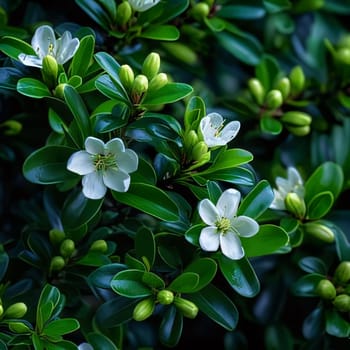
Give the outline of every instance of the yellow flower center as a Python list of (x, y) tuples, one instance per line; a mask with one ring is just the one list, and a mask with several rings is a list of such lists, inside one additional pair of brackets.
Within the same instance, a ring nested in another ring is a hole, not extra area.
[(96, 171), (104, 171), (107, 169), (111, 167), (115, 167), (117, 166), (115, 158), (115, 155), (111, 153), (106, 153), (108, 154), (97, 154), (93, 156), (93, 161)]
[(231, 227), (231, 223), (230, 219), (224, 217), (220, 217), (215, 224), (217, 228), (220, 233), (225, 234)]

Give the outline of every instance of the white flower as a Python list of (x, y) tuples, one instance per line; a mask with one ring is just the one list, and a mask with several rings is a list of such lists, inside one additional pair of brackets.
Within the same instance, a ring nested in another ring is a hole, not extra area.
[(78, 350), (94, 350), (94, 349), (90, 344), (86, 343), (82, 343), (78, 346)]
[(143, 12), (158, 4), (161, 1), (159, 0), (129, 0), (129, 2), (132, 8), (136, 11)]
[(45, 56), (49, 55), (53, 56), (56, 60), (58, 64), (63, 64), (73, 57), (79, 46), (79, 38), (72, 38), (71, 32), (65, 31), (60, 38), (56, 40), (54, 31), (49, 25), (44, 25), (37, 28), (32, 39), (31, 44), (33, 48), (37, 55), (28, 55), (21, 53), (18, 57), (21, 62), (26, 65), (41, 68), (43, 59)]
[(235, 138), (240, 128), (240, 121), (233, 121), (229, 122), (225, 127), (224, 124), (224, 119), (220, 114), (216, 113), (211, 113), (201, 119), (200, 124), (200, 131), (208, 147), (213, 147), (226, 145), (230, 141)]
[(106, 143), (94, 137), (88, 137), (85, 142), (85, 151), (79, 151), (72, 154), (68, 160), (67, 169), (82, 176), (83, 193), (87, 198), (94, 199), (98, 199), (103, 198), (107, 190), (107, 187), (115, 191), (122, 192), (126, 192), (130, 185), (130, 178), (129, 173), (136, 171), (138, 164), (138, 156), (134, 151), (125, 147), (123, 141), (118, 138), (114, 138)]
[(292, 167), (288, 167), (287, 172), (287, 179), (280, 177), (276, 177), (276, 184), (278, 190), (274, 189), (274, 199), (269, 208), (280, 210), (285, 210), (286, 208), (285, 203), (285, 199), (288, 193), (296, 193), (302, 200), (304, 197), (304, 190), (303, 181), (299, 173), (296, 168)]
[(199, 214), (201, 218), (208, 226), (202, 229), (199, 239), (199, 243), (202, 249), (206, 251), (216, 251), (220, 247), (223, 254), (229, 258), (235, 260), (241, 259), (244, 255), (244, 251), (239, 236), (246, 237), (250, 237), (256, 234), (259, 229), (258, 223), (252, 218), (245, 216), (236, 216), (241, 196), (240, 192), (234, 189), (228, 189), (221, 194), (216, 206), (208, 199), (202, 200), (199, 204)]

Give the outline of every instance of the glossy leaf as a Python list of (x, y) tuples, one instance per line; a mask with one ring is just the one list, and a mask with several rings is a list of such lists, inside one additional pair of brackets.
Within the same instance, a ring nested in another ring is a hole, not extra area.
[(96, 269), (89, 275), (88, 279), (89, 283), (95, 287), (100, 288), (108, 289), (110, 288), (110, 284), (114, 276), (119, 272), (123, 270), (127, 269), (127, 266), (123, 264), (117, 263), (111, 263), (113, 264), (108, 264), (100, 267)]
[(330, 210), (332, 207), (334, 200), (333, 194), (332, 193), (328, 191), (324, 191), (315, 195), (315, 196), (311, 198), (307, 204), (307, 215), (310, 220), (315, 220), (321, 218), (327, 214)]
[(322, 275), (326, 275), (327, 273), (327, 269), (325, 263), (319, 258), (311, 256), (309, 256), (301, 259), (298, 264), (303, 270), (304, 271), (308, 273), (317, 273)]
[(292, 5), (291, 1), (287, 0), (263, 0), (263, 3), (269, 13), (274, 13), (279, 12), (290, 9)]
[(20, 39), (15, 37), (5, 36), (3, 36), (0, 40), (0, 51), (1, 51), (8, 56), (16, 60), (18, 60), (18, 58), (19, 54), (23, 53), (29, 55), (35, 55), (35, 52), (31, 45)]
[(73, 57), (70, 68), (71, 72), (71, 75), (76, 75), (84, 77), (87, 71), (92, 59), (94, 51), (95, 45), (95, 38), (91, 35), (83, 37), (80, 41), (79, 48)]
[(199, 282), (199, 276), (197, 273), (191, 272), (183, 272), (172, 281), (168, 287), (169, 289), (179, 293), (191, 293), (196, 290), (196, 288)]
[(174, 26), (170, 25), (153, 25), (141, 32), (140, 36), (141, 38), (157, 40), (171, 41), (175, 41), (179, 38), (180, 34), (179, 30)]
[(315, 291), (318, 284), (321, 280), (325, 278), (325, 276), (317, 273), (314, 273), (303, 276), (293, 285), (293, 291), (295, 295), (306, 297), (316, 297), (318, 296)]
[(97, 332), (91, 332), (86, 335), (87, 340), (90, 345), (95, 349), (114, 350), (118, 350), (117, 346), (112, 342), (109, 338), (102, 334)]
[(150, 265), (151, 268), (153, 264), (155, 259), (156, 249), (155, 240), (152, 231), (146, 227), (141, 227), (137, 232), (135, 238), (135, 247), (137, 256), (141, 259), (145, 257)]
[(7, 270), (8, 265), (10, 260), (8, 255), (4, 250), (2, 245), (0, 245), (0, 281), (2, 280)]
[(345, 320), (335, 309), (327, 309), (326, 311), (325, 309), (326, 327), (326, 332), (331, 335), (334, 336), (342, 338), (346, 338), (350, 336), (350, 323)]
[(181, 313), (180, 313), (175, 306), (171, 305), (165, 312), (162, 319), (159, 329), (159, 336), (160, 342), (168, 347), (173, 347), (177, 345), (180, 339), (182, 333), (183, 325), (183, 317)]
[(321, 336), (321, 335), (324, 331), (324, 326), (325, 320), (324, 309), (323, 305), (320, 305), (320, 306), (314, 309), (304, 320), (302, 329), (303, 331), (303, 335), (308, 339), (312, 339)]
[(244, 5), (225, 5), (227, 6), (222, 6), (216, 14), (218, 16), (224, 18), (244, 20), (251, 20), (260, 18), (264, 16), (265, 14), (265, 9), (261, 7), (256, 6)]
[(80, 324), (79, 323), (76, 319), (70, 318), (62, 318), (64, 319), (59, 319), (51, 321), (48, 325), (46, 325), (43, 331), (45, 335), (49, 336), (50, 337), (55, 337), (71, 333), (75, 331), (80, 328)]
[(108, 31), (109, 25), (111, 20), (106, 12), (103, 7), (98, 2), (91, 0), (76, 0), (76, 2), (81, 8), (84, 11), (96, 22), (105, 29), (107, 29)]
[(39, 99), (46, 97), (51, 97), (51, 93), (48, 87), (42, 82), (36, 79), (30, 78), (22, 78), (18, 80), (17, 85), (17, 91), (23, 95), (34, 98)]
[(278, 120), (270, 116), (265, 116), (260, 119), (260, 127), (262, 131), (262, 132), (274, 135), (277, 135), (281, 133), (283, 128), (283, 127), (282, 123)]
[(168, 83), (163, 87), (153, 92), (147, 93), (145, 97), (142, 101), (142, 105), (157, 105), (171, 103), (175, 102), (184, 98), (190, 94), (194, 90), (190, 85), (183, 83)]

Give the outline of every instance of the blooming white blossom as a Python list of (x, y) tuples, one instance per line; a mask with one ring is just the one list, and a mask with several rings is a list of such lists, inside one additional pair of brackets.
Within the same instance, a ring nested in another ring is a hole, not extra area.
[(240, 121), (232, 121), (224, 126), (224, 121), (223, 117), (219, 114), (214, 112), (209, 114), (200, 120), (200, 131), (204, 139), (204, 141), (208, 147), (213, 147), (226, 145), (230, 141), (235, 138), (240, 128)]
[(199, 239), (199, 243), (202, 249), (206, 251), (216, 251), (220, 247), (223, 254), (229, 258), (235, 260), (241, 259), (244, 255), (244, 251), (239, 236), (246, 237), (250, 237), (256, 234), (259, 229), (258, 223), (253, 219), (247, 216), (237, 216), (237, 212), (241, 196), (240, 192), (234, 189), (227, 189), (222, 193), (217, 202), (216, 206), (208, 199), (202, 200), (199, 204), (199, 214), (204, 223), (208, 225), (202, 229)]
[(65, 31), (60, 38), (56, 40), (54, 31), (49, 25), (44, 25), (37, 28), (32, 39), (31, 44), (36, 54), (37, 55), (28, 55), (23, 53), (19, 54), (18, 58), (24, 65), (42, 68), (42, 62), (44, 57), (48, 55), (53, 56), (56, 60), (58, 64), (63, 64), (73, 57), (78, 48), (80, 43), (78, 38), (72, 38), (71, 32)]
[(134, 10), (139, 12), (143, 12), (158, 4), (161, 1), (159, 0), (129, 0), (129, 3)]
[(299, 173), (296, 168), (292, 167), (288, 167), (287, 172), (287, 178), (276, 177), (276, 183), (277, 189), (274, 189), (274, 199), (269, 208), (280, 210), (285, 210), (286, 208), (285, 203), (285, 199), (288, 193), (296, 193), (302, 200), (304, 197), (304, 188), (303, 181)]
[(85, 152), (84, 150), (73, 153), (68, 160), (67, 169), (82, 176), (83, 193), (87, 198), (94, 199), (98, 199), (103, 198), (107, 191), (107, 187), (118, 192), (126, 192), (130, 185), (130, 178), (129, 174), (137, 170), (138, 164), (138, 156), (134, 151), (125, 147), (123, 142), (120, 138), (115, 138), (105, 143), (99, 139), (94, 137), (88, 137), (85, 142)]

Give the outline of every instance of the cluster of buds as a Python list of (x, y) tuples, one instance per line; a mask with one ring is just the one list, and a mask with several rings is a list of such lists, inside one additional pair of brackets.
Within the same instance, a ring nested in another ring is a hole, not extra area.
[(329, 301), (333, 304), (334, 308), (340, 312), (345, 312), (349, 313), (350, 311), (350, 261), (342, 261), (336, 268), (332, 280), (328, 279), (322, 279), (318, 284), (315, 291), (317, 295), (319, 295), (322, 300)]
[(167, 74), (159, 72), (160, 66), (160, 57), (158, 53), (152, 52), (145, 59), (142, 66), (142, 73), (135, 75), (133, 70), (129, 65), (125, 64), (120, 67), (119, 72), (119, 77), (121, 82), (128, 93), (130, 97), (133, 104), (140, 104), (146, 93), (150, 92), (154, 92), (160, 89), (165, 86), (168, 82)]
[(5, 308), (4, 308), (1, 298), (0, 299), (0, 319), (19, 319), (23, 317), (26, 313), (27, 311), (27, 307), (25, 303), (21, 302), (17, 302)]
[(259, 106), (262, 118), (263, 117), (277, 118), (288, 131), (297, 136), (306, 136), (310, 131), (310, 127), (312, 119), (310, 115), (304, 112), (298, 111), (284, 111), (282, 107), (295, 99), (303, 92), (305, 85), (305, 77), (302, 68), (299, 66), (295, 66), (288, 75), (279, 79), (275, 84), (273, 88), (268, 91), (267, 92), (260, 80), (256, 78), (251, 78), (248, 82), (249, 90), (255, 101)]
[(144, 299), (137, 303), (133, 311), (133, 316), (134, 320), (138, 321), (142, 321), (148, 318), (153, 314), (155, 307), (157, 303), (161, 305), (169, 305), (174, 304), (176, 308), (180, 311), (183, 316), (189, 318), (193, 319), (197, 316), (198, 312), (198, 307), (191, 301), (183, 298), (179, 296), (175, 296), (173, 292), (164, 288), (163, 290), (156, 292), (155, 298), (154, 296)]

